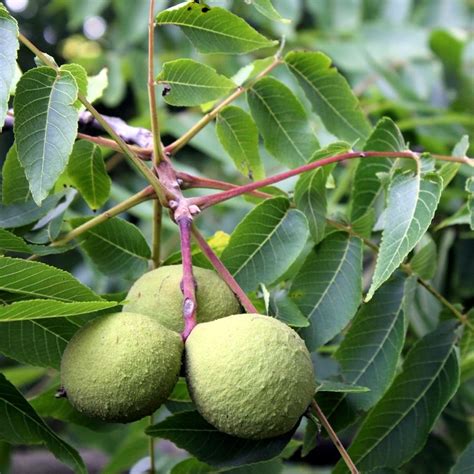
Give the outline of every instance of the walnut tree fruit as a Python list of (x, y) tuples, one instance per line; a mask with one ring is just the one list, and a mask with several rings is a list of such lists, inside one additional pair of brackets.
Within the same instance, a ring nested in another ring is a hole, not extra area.
[(109, 422), (131, 422), (153, 413), (168, 397), (177, 382), (181, 364), (183, 344), (179, 335), (163, 326), (149, 316), (128, 312), (107, 314), (89, 322), (75, 334), (67, 346), (61, 361), (61, 381), (70, 402), (79, 411), (87, 416)]
[[(182, 332), (184, 328), (182, 303), (183, 297), (180, 288), (182, 276), (182, 265), (172, 265), (158, 268), (145, 274), (137, 280), (131, 288), (127, 296), (124, 311), (136, 312), (154, 317), (159, 322), (173, 331)], [(197, 322), (207, 322), (240, 312), (240, 305), (234, 294), (226, 284), (214, 271), (193, 266), (193, 272), (197, 285), (196, 295), (197, 301)]]
[(242, 438), (261, 439), (278, 436), (292, 430), (308, 407), (315, 392), (315, 382), (310, 354), (303, 341), (293, 329), (271, 317), (253, 314), (238, 314), (196, 326), (185, 343), (185, 370), (191, 396), (200, 414), (220, 431)]

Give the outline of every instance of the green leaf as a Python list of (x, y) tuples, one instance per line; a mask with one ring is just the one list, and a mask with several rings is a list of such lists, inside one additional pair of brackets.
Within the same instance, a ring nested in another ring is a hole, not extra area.
[(33, 198), (38, 205), (44, 200), (65, 168), (76, 137), (77, 128), (78, 112), (74, 105), (77, 98), (78, 89), (77, 84), (72, 74), (67, 71), (58, 72), (48, 67), (39, 67), (27, 71), (18, 82), (14, 103), (15, 120), (14, 127), (18, 156), (19, 160), (25, 171)]
[(228, 106), (223, 109), (217, 117), (216, 130), (217, 135), (223, 147), (235, 163), (236, 167), (242, 174), (250, 179), (261, 179), (265, 177), (265, 173), (259, 152), (258, 139), (258, 130), (256, 125), (251, 116), (246, 112), (240, 108), (235, 106)]
[(366, 393), (371, 390), (367, 387), (350, 383), (341, 382), (330, 380), (323, 380), (317, 382), (321, 384), (317, 388), (317, 392), (328, 393), (326, 392), (335, 393)]
[[(365, 419), (348, 452), (352, 459), (360, 470), (367, 471), (383, 467), (396, 469), (413, 457), (424, 445), (428, 435), (443, 409), (455, 393), (459, 384), (459, 367), (454, 345), (457, 338), (455, 330), (456, 323), (451, 321), (442, 325), (436, 330), (417, 342), (406, 358), (402, 372), (398, 375), (388, 391)], [(346, 466), (339, 462), (334, 471), (335, 474), (347, 472)]]
[(278, 42), (269, 40), (259, 33), (239, 17), (220, 7), (211, 7), (193, 2), (181, 3), (158, 14), (156, 21), (158, 25), (178, 25), (194, 46), (202, 53), (222, 53), (235, 54), (244, 53), (267, 47), (273, 46)]
[[(446, 162), (438, 169), (438, 173), (443, 179), (443, 190), (447, 187), (452, 180), (454, 178), (461, 167), (461, 163), (453, 162)], [(459, 141), (454, 147), (452, 152), (452, 156), (457, 157), (466, 157), (470, 144), (468, 135), (463, 135)]]
[(467, 207), (469, 212), (470, 218), (469, 224), (472, 231), (473, 229), (474, 231), (474, 177), (472, 176), (466, 180), (465, 188), (468, 194)]
[(108, 69), (105, 67), (100, 70), (100, 72), (93, 76), (88, 77), (88, 87), (87, 98), (90, 103), (93, 103), (97, 100), (102, 97), (105, 90), (108, 86)]
[[(88, 78), (87, 73), (83, 66), (74, 63), (72, 64), (65, 64), (60, 67), (60, 71), (67, 71), (72, 74), (75, 80), (78, 88), (78, 92), (82, 94), (85, 97), (87, 97), (88, 89)], [(82, 104), (78, 98), (73, 105), (78, 109), (85, 108)]]
[(44, 319), (47, 318), (59, 318), (91, 313), (117, 306), (117, 302), (102, 301), (80, 302), (74, 302), (66, 303), (61, 301), (49, 300), (42, 300), (37, 299), (33, 300), (15, 302), (9, 305), (4, 305), (0, 307), (0, 323), (15, 321)]
[(2, 129), (8, 109), (8, 104), (11, 88), (15, 78), (17, 51), (19, 47), (18, 34), (18, 25), (15, 19), (11, 17), (4, 5), (0, 3), (0, 49), (1, 53), (0, 58), (0, 131)]
[[(97, 266), (103, 274), (118, 276), (129, 279), (137, 278), (147, 270), (148, 266), (148, 261), (151, 256), (150, 249), (144, 237), (138, 228), (134, 225), (118, 217), (115, 217), (105, 222), (94, 227), (81, 235), (81, 246), (87, 254)], [(88, 218), (76, 218), (71, 221), (72, 226), (76, 227), (88, 221)]]
[(367, 387), (370, 391), (366, 393), (320, 394), (318, 389), (317, 400), (326, 416), (335, 430), (339, 430), (354, 421), (361, 412), (366, 412), (377, 403), (392, 382), (395, 375), (398, 362), (405, 338), (406, 326), (406, 319), (403, 312), (405, 293), (405, 279), (398, 273), (383, 285), (370, 302), (362, 305), (353, 321), (351, 326), (334, 356), (340, 364), (341, 370), (341, 376), (347, 383)]
[(12, 233), (4, 229), (0, 229), (0, 253), (5, 251), (23, 253), (32, 253), (30, 248), (23, 239)]
[(271, 0), (252, 0), (252, 5), (263, 15), (269, 19), (274, 21), (278, 21), (284, 23), (290, 23), (291, 20), (283, 18), (274, 7)]
[(468, 445), (461, 454), (455, 465), (453, 467), (450, 472), (450, 474), (471, 474), (474, 470), (474, 439)]
[(67, 398), (58, 398), (55, 396), (60, 386), (55, 384), (54, 386), (30, 400), (30, 404), (38, 414), (40, 416), (44, 418), (51, 418), (65, 422), (87, 427), (92, 430), (104, 430), (114, 428), (113, 424), (102, 422), (95, 419), (91, 419), (80, 413), (75, 409), (71, 405)]
[(2, 170), (2, 198), (3, 204), (11, 204), (19, 202), (23, 203), (31, 199), (31, 195), (26, 177), (19, 161), (15, 144), (8, 151)]
[[(380, 173), (388, 173), (393, 167), (395, 160), (388, 158), (384, 158), (382, 154), (380, 157), (363, 158), (359, 159), (354, 178), (354, 185), (352, 195), (352, 201), (351, 220), (356, 220), (364, 215), (369, 209), (373, 207), (383, 188), (378, 175)], [(383, 117), (376, 125), (368, 139), (364, 147), (364, 151), (402, 151), (406, 149), (404, 140), (396, 124), (389, 117)]]
[(305, 457), (313, 450), (317, 447), (318, 440), (318, 436), (320, 433), (320, 426), (316, 423), (314, 419), (308, 418), (303, 440), (303, 444), (301, 452), (301, 456)]
[(346, 80), (335, 68), (331, 67), (331, 59), (322, 53), (318, 52), (291, 52), (286, 55), (285, 60), (290, 70), (297, 78), (316, 112), (321, 118), (327, 130), (337, 137), (350, 142), (357, 140), (364, 143), (370, 132), (370, 125), (349, 85)]
[(100, 297), (78, 281), (72, 275), (67, 272), (51, 266), (42, 263), (7, 257), (0, 257), (0, 291), (4, 291), (10, 293), (29, 299), (34, 298), (43, 299), (47, 298), (59, 301), (67, 302), (82, 301), (101, 301)]
[[(304, 213), (308, 220), (310, 232), (314, 243), (318, 243), (325, 237), (327, 206), (327, 197), (326, 186), (328, 178), (335, 166), (325, 166), (302, 174), (296, 183), (294, 196), (297, 207)], [(311, 158), (311, 162), (317, 161), (323, 158), (347, 152), (351, 146), (342, 142), (336, 142), (316, 152)]]
[(16, 388), (0, 373), (0, 404), (2, 415), (2, 419), (0, 425), (0, 437), (9, 442), (19, 444), (43, 444), (61, 461), (73, 469), (74, 472), (80, 474), (87, 474), (87, 470), (77, 451), (56, 435), (44, 422)]
[(300, 333), (311, 351), (316, 349), (330, 340), (342, 330), (351, 320), (355, 314), (360, 303), (362, 294), (362, 252), (363, 248), (361, 240), (340, 231), (329, 235), (309, 255), (293, 281), (289, 294), (310, 321), (310, 326), (302, 329)]
[(168, 104), (176, 106), (196, 106), (216, 99), (228, 93), (237, 87), (235, 83), (223, 75), (217, 73), (213, 68), (190, 59), (178, 59), (178, 60), (167, 62), (163, 65), (163, 69), (156, 79), (157, 82), (163, 84), (171, 89), (163, 93), (164, 99)]
[(198, 460), (194, 458), (189, 458), (180, 462), (173, 467), (170, 474), (215, 474), (219, 471), (205, 463), (203, 463)]
[(247, 464), (251, 464), (272, 459), (278, 456), (291, 439), (292, 432), (279, 437), (262, 440), (250, 440), (234, 437), (221, 432), (205, 421), (195, 410), (176, 414), (146, 429), (147, 435), (168, 439), (201, 461), (220, 468), (241, 466)]
[(411, 172), (399, 172), (394, 176), (388, 191), (387, 207), (385, 213), (385, 223), (382, 235), (382, 239), (371, 286), (366, 297), (366, 301), (370, 300), (382, 283), (387, 280), (423, 236), (427, 230), (432, 220), (440, 198), (442, 187), (442, 179), (434, 173), (429, 173), (422, 177), (418, 175), (414, 176)]
[(59, 201), (64, 197), (64, 193), (58, 193), (47, 197), (42, 203), (41, 206), (37, 206), (34, 201), (18, 202), (8, 205), (0, 205), (0, 227), (9, 228), (18, 228), (32, 223), (42, 218), (55, 208)]
[(46, 374), (46, 369), (37, 367), (25, 366), (21, 365), (17, 365), (8, 368), (2, 369), (2, 374), (14, 385), (21, 388), (22, 386), (33, 384), (41, 378)]
[(436, 272), (438, 258), (436, 245), (434, 241), (431, 240), (419, 250), (410, 261), (410, 266), (413, 271), (423, 279), (429, 279), (433, 278)]
[(278, 197), (266, 200), (257, 206), (241, 221), (232, 234), (228, 245), (222, 253), (221, 259), (245, 291), (254, 291), (260, 283), (269, 284), (273, 282), (289, 268), (304, 248), (308, 235), (307, 220), (301, 212), (290, 208), (290, 203), (285, 197)]
[(90, 208), (96, 210), (101, 207), (107, 200), (109, 196), (111, 187), (111, 179), (107, 173), (100, 148), (96, 145), (86, 141), (80, 140), (75, 143), (72, 152), (67, 169), (67, 174), (73, 185), (81, 194)]
[(306, 163), (319, 147), (317, 139), (309, 124), (308, 118), (302, 105), (288, 87), (281, 82), (273, 78), (265, 77), (256, 82), (247, 93), (247, 97), (251, 113), (264, 139), (265, 146), (270, 153), (282, 163), (292, 168)]
[(284, 322), (288, 325), (294, 327), (306, 327), (309, 325), (309, 321), (292, 300), (286, 291), (279, 290), (272, 293), (270, 297), (270, 307), (276, 319)]

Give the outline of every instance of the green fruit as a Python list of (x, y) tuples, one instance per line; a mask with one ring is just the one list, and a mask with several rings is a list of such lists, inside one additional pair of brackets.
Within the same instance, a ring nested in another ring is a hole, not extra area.
[(191, 396), (200, 414), (220, 431), (242, 438), (261, 439), (277, 436), (290, 431), (296, 424), (309, 405), (315, 392), (315, 382), (310, 355), (304, 343), (297, 333), (283, 323), (271, 317), (253, 314), (231, 315), (216, 321), (197, 325), (185, 343), (185, 363), (187, 380)]
[[(180, 285), (182, 277), (182, 265), (174, 265), (159, 268), (145, 274), (134, 283), (127, 296), (124, 311), (136, 312), (154, 317), (164, 326), (177, 332), (182, 332), (184, 328), (182, 312), (183, 296), (180, 289)], [(234, 294), (223, 280), (213, 271), (194, 266), (193, 271), (197, 286), (196, 294), (197, 300), (197, 323), (211, 321), (240, 312), (240, 305)]]
[(164, 327), (152, 318), (144, 315), (126, 312), (105, 315), (92, 321), (79, 330), (68, 344), (62, 358), (61, 367), (61, 381), (70, 402), (76, 409), (87, 416), (109, 422), (132, 422), (152, 413), (166, 400), (176, 384), (180, 370), (183, 346), (180, 336)]

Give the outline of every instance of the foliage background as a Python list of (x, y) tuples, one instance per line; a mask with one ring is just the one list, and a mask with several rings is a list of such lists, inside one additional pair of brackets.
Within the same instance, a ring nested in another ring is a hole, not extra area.
[[(449, 154), (462, 135), (474, 133), (474, 74), (473, 1), (455, 0), (274, 0), (274, 5), (283, 17), (293, 20), (288, 24), (269, 21), (243, 0), (208, 2), (233, 9), (270, 38), (285, 36), (288, 49), (305, 48), (326, 52), (349, 81), (373, 123), (384, 115), (396, 121), (413, 150)], [(123, 118), (131, 124), (149, 127), (146, 81), (146, 38), (148, 0), (85, 0), (79, 2), (64, 0), (31, 0), (23, 11), (14, 12), (24, 34), (43, 50), (63, 62), (78, 62), (93, 76), (107, 66), (109, 73), (109, 85), (98, 108), (104, 113)], [(437, 263), (433, 283), (449, 301), (459, 301), (469, 309), (474, 301), (474, 235), (466, 225), (447, 225), (445, 220), (456, 213), (465, 198), (464, 182), (473, 172), (466, 167), (462, 169), (444, 195), (433, 226), (446, 225), (443, 230), (431, 233), (437, 251), (430, 255)], [(439, 422), (423, 451), (402, 472), (448, 472), (455, 456), (474, 435), (474, 380), (471, 373)], [(146, 454), (147, 442), (140, 424), (100, 433), (69, 424), (54, 422), (54, 426), (75, 444), (90, 452), (95, 462), (106, 457), (120, 463), (120, 455), (138, 461)], [(181, 169), (199, 175), (240, 183), (246, 182), (227, 157), (210, 125), (177, 158)], [(212, 66), (229, 77), (264, 52), (243, 56), (199, 55), (177, 28), (159, 28), (157, 35), (157, 73), (163, 62), (182, 57), (189, 57)], [(71, 251), (66, 255), (48, 256), (44, 261), (71, 272), (98, 293), (118, 293), (128, 289), (131, 281), (119, 276), (104, 276), (85, 260), (80, 251)], [(202, 215), (198, 224), (208, 238), (220, 229), (228, 234), (252, 207), (247, 200), (238, 197)], [(435, 328), (443, 315), (441, 305), (423, 289), (416, 289), (416, 309), (411, 316), (409, 337), (416, 338)], [(109, 164), (113, 181), (110, 206), (138, 191), (142, 182), (119, 157), (110, 154)], [(198, 109), (181, 109), (161, 106), (160, 114), (165, 144), (179, 136), (202, 114)], [(296, 453), (284, 469), (285, 473), (321, 472), (314, 466), (332, 463), (338, 456), (326, 441), (320, 440), (318, 447), (303, 459)], [(353, 163), (337, 167), (334, 176), (337, 186), (329, 191), (329, 211), (334, 214), (346, 212), (351, 185), (349, 178)], [(28, 395), (34, 394), (44, 382), (42, 369), (19, 370), (8, 358), (0, 357), (0, 364), (18, 383)], [(285, 68), (279, 68), (274, 75), (290, 84), (311, 116), (312, 124), (322, 145), (334, 140), (311, 110), (308, 101)], [(151, 233), (151, 203), (144, 203), (130, 212), (126, 218), (139, 226), (149, 241)], [(184, 456), (167, 442), (160, 442), (158, 464), (164, 472)], [(165, 221), (164, 255), (171, 255), (179, 248), (179, 237), (175, 228)], [(282, 170), (282, 166), (262, 146), (260, 150), (268, 176)], [(4, 159), (13, 139), (11, 131), (0, 134), (0, 159)], [(19, 65), (24, 71), (34, 66), (30, 52), (20, 49)], [(331, 373), (333, 361), (323, 354), (317, 354), (322, 373)], [(84, 204), (74, 202), (70, 215), (93, 214)], [(101, 38), (94, 39), (97, 29), (90, 17), (107, 27)], [(293, 190), (296, 180), (287, 180), (280, 186), (286, 190)], [(156, 1), (161, 10), (171, 2)], [(30, 449), (19, 452), (25, 460)], [(472, 145), (467, 154), (473, 156)]]

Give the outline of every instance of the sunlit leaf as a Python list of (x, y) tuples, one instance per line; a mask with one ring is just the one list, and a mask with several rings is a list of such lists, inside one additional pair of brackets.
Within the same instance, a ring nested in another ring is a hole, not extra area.
[(275, 41), (269, 40), (255, 30), (242, 19), (225, 9), (218, 7), (210, 7), (204, 4), (192, 2), (184, 2), (159, 13), (156, 19), (158, 25), (176, 25), (180, 27), (194, 46), (202, 53), (222, 53), (235, 54), (244, 53), (275, 45)]
[(18, 36), (18, 25), (16, 21), (8, 12), (4, 5), (0, 4), (0, 91), (0, 132), (3, 127), (8, 108), (8, 102), (12, 85), (16, 76), (15, 72), (17, 67), (16, 63), (17, 51), (19, 47)]
[(30, 248), (22, 238), (4, 229), (0, 229), (0, 253), (7, 251), (11, 252), (26, 253), (32, 253)]
[(163, 66), (161, 73), (157, 76), (156, 81), (164, 85), (165, 89), (163, 93), (164, 99), (168, 104), (176, 106), (192, 106), (199, 105), (216, 99), (228, 93), (236, 88), (236, 84), (225, 76), (217, 73), (214, 69), (202, 63), (189, 59), (179, 59), (174, 61), (166, 62)]
[(312, 104), (314, 110), (321, 118), (326, 128), (338, 138), (351, 142), (357, 140), (363, 144), (370, 132), (370, 125), (363, 113), (357, 100), (346, 80), (335, 68), (331, 67), (331, 59), (322, 53), (318, 52), (290, 52), (285, 56), (285, 60), (291, 72), (295, 75)]
[(14, 127), (18, 157), (24, 169), (33, 198), (38, 205), (44, 200), (65, 168), (75, 140), (77, 129), (78, 112), (74, 105), (77, 99), (78, 89), (76, 81), (70, 72), (66, 71), (58, 72), (49, 67), (39, 67), (30, 70), (24, 74), (18, 83), (14, 103), (15, 120)]
[(12, 145), (7, 154), (2, 169), (2, 200), (5, 205), (19, 202), (23, 203), (31, 199), (31, 195), (28, 182), (24, 173), (24, 171), (19, 161), (15, 145)]
[(421, 177), (410, 172), (399, 172), (394, 177), (389, 187), (384, 229), (382, 235), (382, 239), (371, 286), (366, 297), (367, 302), (383, 282), (387, 280), (423, 236), (432, 220), (440, 198), (442, 187), (442, 180), (438, 175), (431, 173)]

